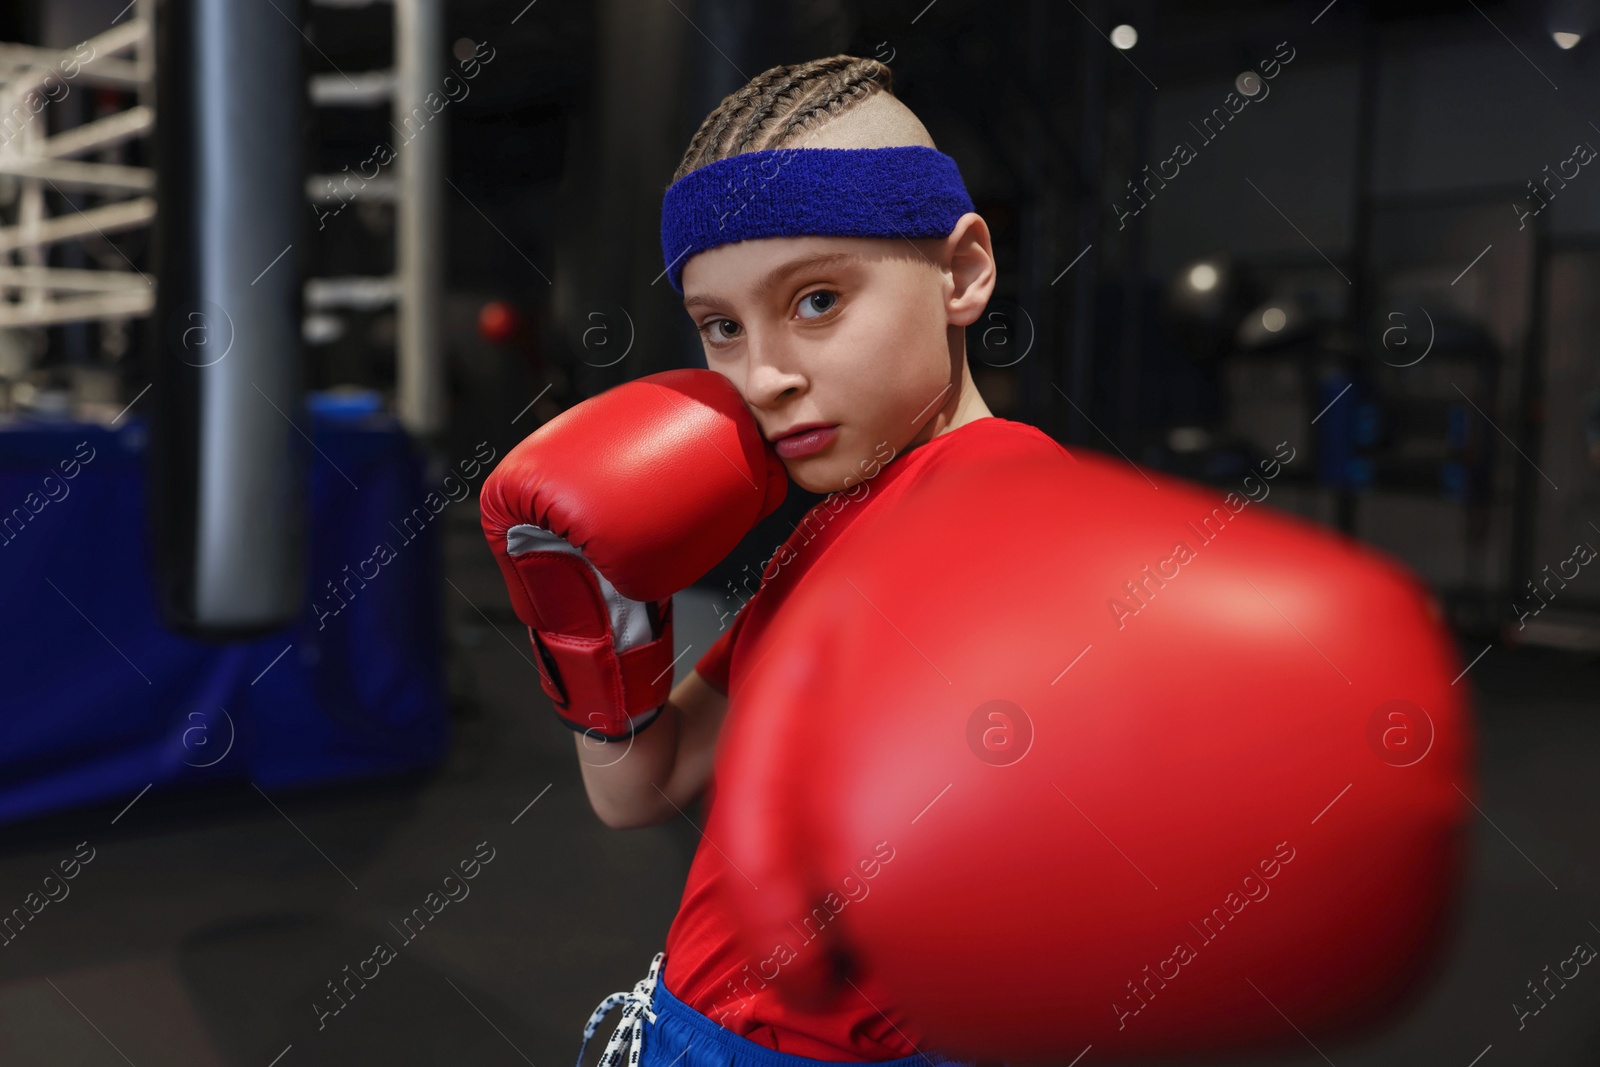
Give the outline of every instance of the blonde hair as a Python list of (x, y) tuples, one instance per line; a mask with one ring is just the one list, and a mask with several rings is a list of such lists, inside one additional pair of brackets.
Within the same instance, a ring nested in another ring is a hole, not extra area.
[(891, 69), (878, 60), (841, 54), (798, 64), (773, 66), (752, 79), (743, 87), (724, 98), (699, 126), (671, 181), (713, 162), (746, 152), (782, 147), (880, 92), (893, 96)]

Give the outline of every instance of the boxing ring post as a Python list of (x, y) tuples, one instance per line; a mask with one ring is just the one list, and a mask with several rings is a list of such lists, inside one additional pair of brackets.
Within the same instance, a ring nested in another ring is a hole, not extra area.
[(232, 0), (164, 0), (156, 10), (156, 201), (155, 248), (160, 284), (149, 337), (153, 357), (152, 490), (153, 542), (165, 621), (178, 630), (209, 635), (242, 635), (286, 625), (298, 615), (305, 586), (305, 441), (301, 428), (301, 256), (296, 246), (305, 220), (300, 135), (305, 84), (299, 28), (271, 4), (242, 4)]

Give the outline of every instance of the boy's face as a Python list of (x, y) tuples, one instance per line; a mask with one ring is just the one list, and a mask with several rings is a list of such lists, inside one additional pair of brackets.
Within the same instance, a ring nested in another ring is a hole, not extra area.
[[(924, 432), (933, 415), (948, 404), (962, 380), (965, 359), (959, 324), (952, 322), (951, 275), (937, 265), (941, 241), (826, 237), (783, 237), (743, 241), (703, 251), (685, 264), (682, 278), (686, 308), (699, 331), (708, 366), (734, 383), (768, 441), (774, 441), (790, 478), (807, 491), (826, 494), (858, 483), (885, 461), (932, 435)], [(803, 433), (786, 443), (778, 436), (811, 423), (833, 428), (808, 440)], [(954, 318), (967, 318), (955, 306)]]

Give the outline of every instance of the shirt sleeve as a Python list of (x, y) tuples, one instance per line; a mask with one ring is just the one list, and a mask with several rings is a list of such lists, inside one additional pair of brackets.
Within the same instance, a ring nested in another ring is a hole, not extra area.
[(732, 650), (747, 612), (742, 609), (736, 616), (733, 622), (698, 660), (694, 669), (705, 681), (725, 697), (728, 693)]

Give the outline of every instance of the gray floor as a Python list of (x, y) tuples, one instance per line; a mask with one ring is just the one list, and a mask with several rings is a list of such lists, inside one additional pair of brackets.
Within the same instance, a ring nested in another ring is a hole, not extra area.
[[(449, 589), (457, 738), (449, 763), (432, 776), (267, 797), (252, 787), (144, 797), (113, 826), (118, 806), (71, 812), (0, 832), (0, 903), (9, 909), (84, 841), (95, 850), (63, 900), (48, 906), (0, 955), (0, 1066), (136, 1065), (570, 1064), (589, 1013), (605, 994), (631, 987), (663, 944), (699, 834), (689, 821), (621, 833), (604, 828), (586, 806), (569, 733), (545, 706), (475, 519), (463, 510), (450, 527)], [(1595, 863), (1600, 857), (1600, 664), (1495, 647), (1472, 668), (1481, 716), (1484, 790), (1475, 869), (1460, 933), (1440, 980), (1385, 1034), (1361, 1045), (1300, 1049), (1262, 1065), (1600, 1065), (1600, 977), (1587, 968), (1520, 1031), (1512, 1004), (1527, 997), (1526, 984), (1585, 940), (1600, 945)], [(407, 941), (393, 927), (485, 842), (494, 855), (457, 899)], [(679, 641), (696, 645), (679, 663), (685, 670), (717, 631), (709, 595), (691, 591), (678, 602)], [(336, 1016), (326, 987), (386, 939), (399, 950)], [(1049, 1003), (1043, 1000), (1023, 1017), (1048, 1025)], [(609, 1025), (585, 1057), (592, 1063)]]

